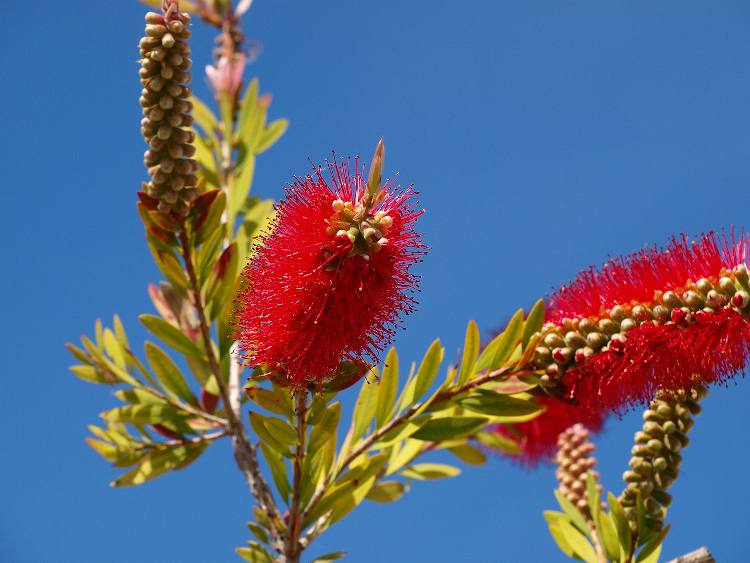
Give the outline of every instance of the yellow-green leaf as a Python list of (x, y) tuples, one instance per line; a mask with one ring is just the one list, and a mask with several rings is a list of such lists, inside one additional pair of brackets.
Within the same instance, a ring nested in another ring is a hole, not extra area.
[(423, 463), (413, 465), (401, 471), (401, 474), (406, 477), (419, 480), (427, 480), (454, 477), (460, 474), (461, 470), (450, 465), (434, 463)]
[(524, 350), (534, 333), (541, 331), (543, 325), (545, 309), (544, 301), (540, 298), (534, 305), (527, 316), (524, 324), (522, 342), (522, 347)]
[(370, 425), (375, 414), (377, 404), (378, 390), (378, 385), (366, 379), (360, 383), (361, 387), (355, 406), (353, 416), (352, 444), (356, 442)]
[(444, 417), (430, 420), (417, 431), (411, 435), (412, 438), (424, 441), (440, 441), (465, 436), (470, 434), (488, 423), (488, 419), (483, 417)]
[(197, 401), (189, 387), (183, 375), (168, 355), (160, 348), (156, 345), (147, 341), (145, 345), (145, 349), (146, 357), (150, 367), (170, 396), (180, 399), (190, 404), (197, 405)]
[(255, 149), (256, 154), (260, 154), (272, 146), (284, 133), (288, 127), (289, 123), (287, 119), (277, 119), (270, 123), (263, 133), (256, 146)]
[(378, 386), (376, 413), (376, 427), (379, 428), (387, 421), (392, 410), (398, 387), (398, 378), (399, 372), (398, 355), (396, 349), (392, 347), (387, 354)]
[(508, 422), (512, 422), (519, 417), (525, 419), (534, 414), (540, 412), (540, 408), (534, 401), (515, 398), (511, 396), (487, 392), (485, 393), (478, 393), (467, 397), (461, 398), (456, 401), (461, 407), (472, 412), (497, 417), (503, 417)]
[(153, 315), (144, 314), (139, 316), (139, 319), (149, 331), (162, 340), (166, 344), (181, 353), (199, 358), (203, 358), (204, 354), (194, 343), (177, 328), (166, 321)]
[(471, 320), (467, 326), (462, 356), (461, 366), (459, 375), (458, 384), (460, 386), (467, 382), (473, 376), (476, 363), (478, 358), (480, 346), (480, 336), (478, 327), (475, 321)]
[(398, 481), (382, 481), (374, 486), (366, 496), (367, 499), (376, 502), (386, 504), (399, 499), (405, 491), (405, 487), (404, 484)]

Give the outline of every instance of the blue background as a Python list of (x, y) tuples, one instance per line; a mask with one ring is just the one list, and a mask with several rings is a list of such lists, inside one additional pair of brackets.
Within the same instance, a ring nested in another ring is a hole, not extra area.
[[(262, 91), (273, 91), (272, 117), (289, 116), (292, 126), (277, 146), (259, 158), (254, 193), (275, 198), (292, 174), (306, 172), (308, 155), (318, 162), (330, 153), (369, 155), (381, 134), (387, 141), (386, 169), (417, 185), (428, 213), (420, 223), (432, 250), (423, 265), (421, 305), (397, 340), (402, 359), (417, 358), (435, 336), (441, 336), (452, 358), (469, 318), (477, 319), (485, 334), (583, 267), (677, 233), (747, 223), (750, 134), (750, 4), (742, 1), (523, 1), (471, 2), (382, 0), (378, 2), (257, 0), (247, 19), (248, 34), (261, 42), (264, 51), (249, 71), (260, 76)], [(135, 2), (4, 2), (0, 38), (3, 243), (0, 248), (4, 321), (1, 326), (3, 452), (0, 458), (0, 560), (11, 562), (199, 562), (236, 560), (231, 550), (247, 541), (251, 500), (223, 442), (211, 448), (192, 468), (134, 489), (114, 490), (107, 487), (116, 472), (85, 446), (86, 425), (115, 402), (106, 389), (82, 383), (66, 371), (71, 361), (62, 344), (92, 331), (94, 319), (120, 313), (135, 343), (145, 337), (136, 315), (151, 311), (145, 284), (157, 279), (134, 207), (136, 189), (143, 177), (136, 51), (144, 8)], [(459, 478), (416, 486), (396, 505), (365, 504), (315, 543), (310, 555), (346, 548), (352, 561), (561, 561), (540, 513), (554, 506), (552, 469), (527, 472), (498, 457), (481, 468), (467, 468)], [(714, 390), (695, 429), (669, 517), (674, 526), (664, 553), (671, 557), (707, 544), (721, 562), (750, 560), (747, 538), (747, 389), (742, 383)], [(612, 421), (597, 443), (606, 487), (619, 492), (638, 415)], [(208, 62), (212, 33), (198, 24), (195, 45), (197, 70)], [(206, 99), (205, 79), (196, 77), (196, 90)]]

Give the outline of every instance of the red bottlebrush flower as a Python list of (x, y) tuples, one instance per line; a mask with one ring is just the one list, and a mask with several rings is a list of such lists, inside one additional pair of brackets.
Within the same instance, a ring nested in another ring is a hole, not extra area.
[(322, 383), (332, 377), (341, 360), (358, 360), (363, 356), (375, 357), (391, 339), (400, 313), (409, 313), (414, 303), (411, 293), (417, 286), (417, 277), (408, 271), (424, 252), (420, 237), (414, 230), (414, 222), (423, 213), (412, 207), (413, 189), (400, 190), (391, 182), (381, 189), (382, 148), (378, 149), (368, 181), (357, 159), (353, 171), (345, 161), (328, 163), (330, 183), (324, 177), (320, 167), (287, 188), (286, 198), (277, 205), (277, 215), (271, 231), (263, 237), (254, 257), (244, 270), (245, 285), (239, 293), (235, 319), (236, 337), (250, 365), (266, 365), (272, 370), (282, 370), (290, 384), (296, 386), (311, 382)]
[(750, 349), (750, 279), (746, 265), (750, 251), (750, 236), (727, 237), (709, 233), (692, 242), (685, 236), (675, 239), (664, 249), (654, 247), (610, 261), (600, 270), (590, 269), (582, 273), (568, 286), (564, 286), (549, 300), (542, 344), (536, 351), (535, 364), (546, 371), (547, 384), (562, 386), (567, 397), (590, 411), (613, 411), (652, 399), (658, 389), (673, 390), (722, 381), (745, 368)]
[(598, 433), (602, 428), (605, 418), (603, 414), (595, 410), (586, 409), (574, 404), (564, 402), (555, 398), (546, 396), (537, 398), (538, 403), (544, 407), (544, 412), (536, 418), (519, 424), (508, 425), (498, 424), (495, 430), (503, 436), (512, 440), (518, 445), (520, 451), (515, 457), (523, 466), (534, 467), (544, 461), (550, 461), (554, 454), (560, 434), (575, 424), (580, 423), (593, 433)]

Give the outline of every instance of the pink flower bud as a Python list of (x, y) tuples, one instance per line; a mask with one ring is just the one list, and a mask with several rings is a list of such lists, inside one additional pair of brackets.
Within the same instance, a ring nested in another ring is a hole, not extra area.
[(222, 56), (216, 65), (206, 65), (206, 75), (209, 81), (211, 87), (218, 98), (224, 92), (231, 98), (235, 97), (240, 88), (245, 67), (246, 60), (245, 55), (240, 53), (233, 55), (232, 59)]

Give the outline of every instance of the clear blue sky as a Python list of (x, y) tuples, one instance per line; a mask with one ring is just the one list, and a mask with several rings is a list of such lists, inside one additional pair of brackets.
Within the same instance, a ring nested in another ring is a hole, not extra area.
[[(255, 192), (275, 198), (292, 174), (306, 172), (308, 156), (320, 161), (330, 153), (369, 155), (381, 134), (387, 141), (386, 169), (417, 185), (428, 213), (420, 223), (433, 250), (424, 263), (421, 305), (397, 339), (402, 359), (415, 358), (436, 335), (442, 337), (450, 355), (459, 347), (466, 322), (473, 317), (486, 332), (585, 266), (677, 233), (750, 222), (750, 4), (743, 1), (499, 1), (471, 2), (381, 0), (377, 2), (256, 0), (248, 21), (249, 34), (263, 44), (263, 53), (250, 70), (274, 96), (271, 115), (290, 117), (291, 127), (281, 142), (258, 160)], [(232, 549), (246, 542), (251, 500), (224, 444), (215, 446), (189, 470), (129, 490), (111, 490), (107, 483), (116, 473), (83, 443), (87, 425), (115, 401), (105, 389), (82, 383), (66, 371), (71, 360), (62, 344), (92, 330), (94, 319), (120, 313), (136, 342), (143, 337), (136, 315), (151, 310), (145, 284), (157, 279), (135, 210), (135, 192), (143, 178), (136, 52), (144, 8), (134, 1), (68, 2), (3, 2), (0, 47), (4, 84), (0, 90), (3, 233), (0, 255), (4, 321), (0, 329), (3, 388), (0, 398), (4, 443), (0, 464), (0, 560), (15, 563), (217, 562), (235, 560)], [(482, 468), (467, 468), (459, 478), (416, 486), (399, 504), (385, 506), (365, 504), (316, 543), (311, 555), (346, 548), (352, 561), (529, 562), (563, 560), (547, 534), (541, 511), (553, 507), (553, 470), (524, 471), (500, 458)], [(748, 386), (741, 381), (713, 392), (695, 429), (669, 517), (674, 526), (664, 552), (670, 557), (706, 544), (722, 563), (750, 560), (747, 538)], [(619, 491), (638, 415), (612, 421), (598, 443), (606, 487)], [(211, 36), (198, 26), (195, 45), (197, 69), (207, 62)], [(205, 83), (199, 76), (195, 89), (205, 97)]]

